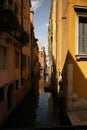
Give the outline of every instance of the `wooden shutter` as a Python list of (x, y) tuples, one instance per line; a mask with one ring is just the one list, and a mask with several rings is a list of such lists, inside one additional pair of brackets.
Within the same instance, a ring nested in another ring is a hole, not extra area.
[(5, 69), (7, 61), (7, 51), (6, 47), (0, 46), (0, 69)]
[(87, 17), (79, 17), (79, 53), (82, 54), (87, 54)]
[(3, 63), (3, 49), (1, 45), (0, 47), (0, 69), (2, 69)]

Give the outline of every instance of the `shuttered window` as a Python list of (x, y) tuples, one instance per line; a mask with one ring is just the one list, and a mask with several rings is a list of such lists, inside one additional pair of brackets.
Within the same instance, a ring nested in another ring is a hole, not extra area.
[(87, 17), (79, 16), (79, 38), (78, 49), (78, 53), (81, 54), (87, 54)]
[(22, 54), (22, 68), (26, 68), (26, 55), (24, 54)]
[(0, 70), (5, 69), (7, 64), (7, 48), (2, 46), (0, 46)]
[(20, 61), (19, 56), (19, 52), (15, 51), (15, 68), (19, 68), (19, 59)]
[(0, 104), (4, 99), (4, 87), (3, 87), (1, 88), (0, 89)]

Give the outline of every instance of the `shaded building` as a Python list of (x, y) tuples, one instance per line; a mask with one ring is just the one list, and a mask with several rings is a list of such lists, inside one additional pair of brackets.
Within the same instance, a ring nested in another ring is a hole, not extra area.
[(57, 81), (57, 41), (56, 36), (57, 38), (57, 32), (56, 34), (57, 30), (57, 12), (56, 14), (57, 10), (57, 0), (52, 0), (51, 2), (50, 15), (49, 19), (48, 32), (48, 49), (49, 63), (49, 75), (51, 79), (52, 86), (56, 89), (57, 89), (58, 82)]
[(30, 15), (31, 1), (29, 0), (24, 0), (26, 1), (20, 0), (1, 0), (0, 3), (0, 124), (2, 124), (8, 116), (11, 111), (16, 108), (16, 107), (22, 100), (27, 93), (30, 87), (31, 87), (30, 83), (30, 79), (31, 71), (30, 73), (31, 63), (30, 64), (31, 57), (30, 48), (31, 40), (30, 42), (31, 36), (31, 28)]
[(45, 47), (43, 45), (39, 44), (38, 43), (39, 51), (39, 57), (40, 69), (44, 70), (45, 68)]

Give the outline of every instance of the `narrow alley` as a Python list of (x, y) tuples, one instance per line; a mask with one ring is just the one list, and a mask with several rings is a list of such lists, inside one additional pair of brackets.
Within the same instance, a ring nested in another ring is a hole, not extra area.
[(79, 129), (79, 126), (84, 130), (84, 124), (87, 130), (87, 0), (25, 0), (0, 0), (0, 128), (5, 130), (10, 129), (24, 129), (53, 128), (58, 128), (63, 126), (63, 128), (67, 129), (67, 127), (72, 128)]
[(38, 127), (42, 128), (43, 126), (43, 128), (50, 127), (48, 128), (55, 127), (53, 128), (63, 125), (70, 125), (70, 123), (66, 117), (62, 116), (62, 120), (60, 116), (61, 112), (60, 114), (58, 102), (59, 101), (55, 102), (54, 101), (53, 97), (54, 97), (52, 93), (44, 92), (44, 87), (45, 81), (44, 83), (44, 78), (43, 74), (41, 74), (41, 78), (40, 79), (38, 84), (38, 80), (34, 85), (34, 89), (35, 87), (36, 89), (31, 90), (25, 98), (23, 102), (21, 103), (17, 109), (16, 109), (11, 113), (3, 126), (3, 128), (23, 128), (21, 129), (26, 128), (38, 128)]

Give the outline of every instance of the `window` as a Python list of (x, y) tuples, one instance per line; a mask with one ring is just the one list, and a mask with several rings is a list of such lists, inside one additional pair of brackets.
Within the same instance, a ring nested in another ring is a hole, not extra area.
[(6, 68), (7, 60), (7, 48), (2, 46), (0, 46), (0, 70), (2, 70)]
[(22, 54), (22, 68), (26, 68), (26, 55), (24, 54)]
[(86, 58), (87, 60), (87, 7), (85, 6), (79, 6), (75, 5), (74, 8), (74, 9), (77, 14), (77, 19), (78, 17), (77, 22), (77, 52), (76, 57), (77, 59), (81, 59)]
[(19, 82), (20, 81), (16, 80), (16, 90), (18, 90), (19, 86)]
[(28, 70), (30, 67), (30, 56), (28, 56)]
[(87, 17), (81, 16), (79, 16), (79, 36), (78, 43), (79, 41), (78, 46), (78, 53), (81, 54), (87, 54)]
[(3, 87), (1, 88), (0, 89), (0, 104), (4, 99), (4, 87)]
[(15, 67), (18, 68), (19, 68), (19, 52), (15, 51)]
[(77, 37), (78, 35), (77, 40), (77, 53), (76, 58), (79, 59), (87, 58), (87, 16), (85, 15), (78, 15), (78, 24), (77, 35), (78, 33)]
[(43, 52), (41, 52), (41, 57), (43, 57)]
[(23, 77), (21, 79), (21, 85), (23, 86), (25, 81)]

